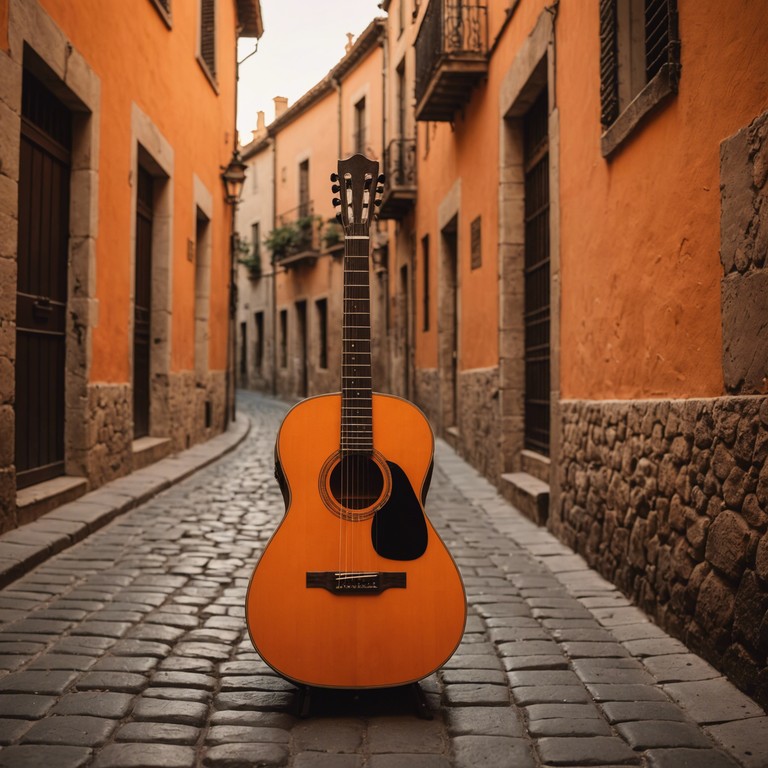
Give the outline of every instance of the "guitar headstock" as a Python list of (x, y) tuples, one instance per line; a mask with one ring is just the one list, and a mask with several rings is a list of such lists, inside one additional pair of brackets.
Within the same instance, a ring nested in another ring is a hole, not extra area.
[(345, 160), (338, 160), (338, 172), (331, 174), (332, 192), (340, 196), (334, 198), (333, 203), (337, 211), (337, 217), (344, 228), (346, 234), (367, 234), (376, 207), (380, 206), (383, 189), (384, 176), (378, 174), (379, 163), (358, 153)]

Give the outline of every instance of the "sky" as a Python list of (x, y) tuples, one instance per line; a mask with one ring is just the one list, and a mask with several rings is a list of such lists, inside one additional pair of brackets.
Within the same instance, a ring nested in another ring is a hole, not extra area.
[(261, 0), (264, 34), (258, 42), (258, 51), (244, 62), (243, 58), (254, 50), (255, 39), (242, 38), (237, 49), (240, 62), (237, 126), (243, 144), (251, 140), (251, 131), (256, 128), (257, 112), (263, 110), (268, 125), (274, 118), (273, 96), (286, 96), (290, 106), (327, 74), (344, 55), (348, 32), (354, 33), (355, 40), (373, 18), (386, 15), (378, 8), (379, 0)]

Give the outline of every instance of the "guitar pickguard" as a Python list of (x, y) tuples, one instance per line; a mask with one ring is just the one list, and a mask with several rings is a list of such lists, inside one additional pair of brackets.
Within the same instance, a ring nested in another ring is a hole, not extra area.
[(388, 559), (403, 561), (415, 560), (423, 555), (427, 548), (428, 538), (427, 527), (423, 510), (406, 474), (397, 464), (388, 461), (392, 480), (391, 493), (386, 503), (374, 514), (371, 530), (372, 545), (377, 554)]

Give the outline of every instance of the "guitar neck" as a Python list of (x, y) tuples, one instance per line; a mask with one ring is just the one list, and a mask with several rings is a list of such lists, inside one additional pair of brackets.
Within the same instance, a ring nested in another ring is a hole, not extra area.
[(349, 225), (345, 238), (344, 269), (344, 285), (342, 321), (341, 422), (341, 454), (358, 453), (373, 453), (372, 418), (372, 384), (369, 275), (369, 255), (370, 243), (368, 223)]

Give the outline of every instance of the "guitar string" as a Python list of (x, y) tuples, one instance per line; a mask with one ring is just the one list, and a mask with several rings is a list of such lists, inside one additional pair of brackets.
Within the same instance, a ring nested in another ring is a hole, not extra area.
[[(374, 471), (365, 460), (370, 445), (371, 462), (373, 455), (371, 369), (370, 308), (370, 235), (349, 234), (345, 232), (345, 258), (343, 280), (342, 339), (342, 419), (340, 459), (341, 489), (339, 503), (340, 542), (339, 547), (339, 574), (356, 573), (355, 549), (357, 535), (356, 516), (370, 495), (367, 473)], [(366, 172), (363, 184), (363, 204), (359, 223), (369, 226), (372, 209), (371, 185), (374, 175)], [(350, 174), (339, 174), (348, 223), (354, 221), (352, 181)], [(367, 319), (366, 332), (367, 350), (361, 351), (360, 331), (365, 329), (357, 323), (358, 314), (364, 314)], [(349, 376), (345, 371), (345, 362), (348, 370), (352, 362), (355, 411), (351, 401), (352, 389), (349, 385)], [(365, 261), (367, 274), (364, 279), (357, 277), (362, 257)], [(364, 406), (360, 407), (360, 390), (365, 391)], [(367, 378), (368, 387), (364, 388), (359, 381), (363, 377)], [(356, 345), (355, 354), (350, 348)], [(360, 418), (364, 410), (367, 416)]]

